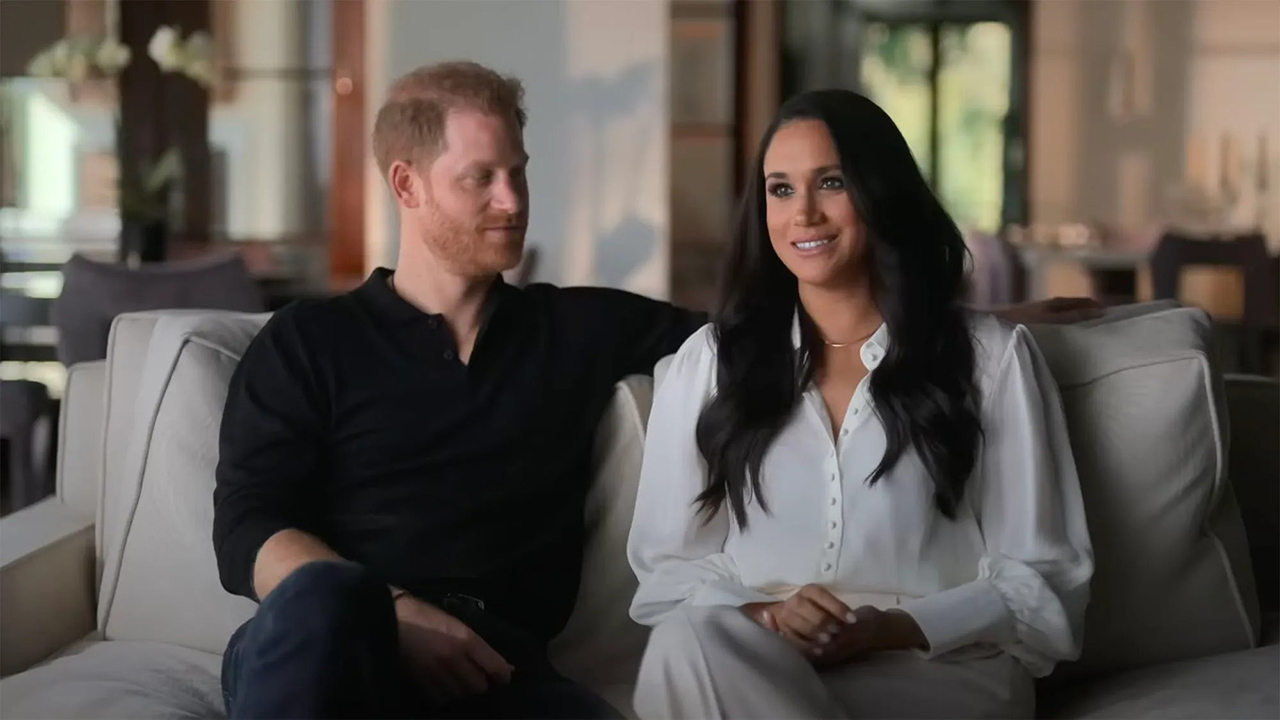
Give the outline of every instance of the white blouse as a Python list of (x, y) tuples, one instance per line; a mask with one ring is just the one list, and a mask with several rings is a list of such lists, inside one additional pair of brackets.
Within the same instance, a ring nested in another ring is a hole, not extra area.
[[(1093, 561), (1080, 490), (1057, 387), (1025, 327), (1009, 326), (986, 314), (971, 315), (982, 404), (980, 414), (984, 434), (978, 459), (954, 521), (941, 516), (934, 503), (932, 481), (912, 448), (872, 487), (865, 482), (884, 454), (886, 436), (869, 398), (869, 375), (857, 386), (837, 439), (833, 437), (821, 393), (812, 385), (762, 461), (761, 485), (770, 513), (764, 514), (756, 501), (748, 503), (748, 528), (741, 531), (726, 507), (707, 523), (694, 502), (706, 483), (706, 466), (694, 441), (697, 417), (715, 389), (716, 351), (711, 325), (701, 329), (683, 345), (655, 394), (627, 555), (640, 583), (630, 613), (640, 623), (655, 625), (680, 604), (733, 606), (784, 599), (804, 584), (822, 584), (851, 606), (896, 607), (913, 616), (931, 646), (925, 656), (993, 651), (995, 646), (1020, 659), (1034, 676), (1046, 675), (1058, 661), (1078, 658)], [(861, 360), (873, 374), (891, 341), (884, 325), (861, 347)], [(798, 322), (793, 329), (793, 342), (799, 343)]]

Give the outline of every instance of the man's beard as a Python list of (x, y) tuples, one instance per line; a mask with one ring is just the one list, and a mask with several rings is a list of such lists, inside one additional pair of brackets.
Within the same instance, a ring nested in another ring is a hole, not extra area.
[[(479, 276), (499, 273), (513, 267), (519, 262), (524, 240), (523, 233), (516, 239), (501, 241), (488, 237), (482, 228), (470, 226), (458, 220), (442, 210), (434, 201), (427, 198), (425, 217), (420, 228), (421, 237), (432, 254), (454, 273), (466, 276)], [(516, 223), (517, 219), (505, 215), (485, 218), (484, 222), (491, 226)]]

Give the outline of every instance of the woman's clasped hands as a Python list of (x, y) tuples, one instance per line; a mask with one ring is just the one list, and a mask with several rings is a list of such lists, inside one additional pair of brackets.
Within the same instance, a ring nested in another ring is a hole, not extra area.
[(867, 652), (927, 648), (927, 641), (912, 616), (900, 610), (884, 610), (868, 605), (852, 609), (821, 585), (811, 584), (805, 586), (784, 601), (748, 604), (742, 608), (745, 613), (763, 627), (778, 634), (798, 649), (816, 665), (828, 666), (845, 662)]

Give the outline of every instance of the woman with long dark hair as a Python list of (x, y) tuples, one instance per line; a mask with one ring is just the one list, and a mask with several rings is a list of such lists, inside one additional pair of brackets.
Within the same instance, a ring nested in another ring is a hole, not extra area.
[(961, 306), (966, 251), (962, 236), (925, 183), (900, 132), (879, 106), (852, 92), (826, 89), (788, 100), (762, 140), (727, 260), (722, 297), (715, 319), (683, 345), (655, 393), (628, 556), (640, 582), (631, 615), (654, 629), (641, 669), (634, 703), (644, 717), (1031, 717), (1034, 713), (1033, 678), (1078, 655), (1093, 556), (1060, 401), (1043, 359), (1026, 330)]

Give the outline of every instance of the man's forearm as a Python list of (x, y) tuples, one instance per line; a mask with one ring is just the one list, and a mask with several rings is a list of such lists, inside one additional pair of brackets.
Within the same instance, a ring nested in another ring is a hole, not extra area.
[(286, 529), (273, 534), (260, 548), (255, 559), (253, 571), (253, 590), (259, 600), (263, 599), (281, 582), (299, 567), (309, 562), (323, 560), (343, 560), (340, 556), (319, 539), (312, 535), (297, 529)]

